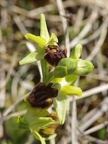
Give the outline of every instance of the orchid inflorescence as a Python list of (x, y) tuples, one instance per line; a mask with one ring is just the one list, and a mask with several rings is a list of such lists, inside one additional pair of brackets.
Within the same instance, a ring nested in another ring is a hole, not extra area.
[[(60, 48), (57, 43), (58, 43), (58, 40), (55, 34), (53, 32), (50, 37), (47, 28), (44, 14), (41, 14), (40, 19), (40, 36), (36, 36), (32, 34), (28, 33), (25, 36), (27, 40), (31, 40), (37, 44), (38, 48), (36, 51), (32, 52), (27, 56), (20, 61), (19, 64), (21, 65), (35, 62), (40, 61), (42, 72), (42, 82), (40, 82), (35, 86), (30, 94), (24, 99), (27, 104), (27, 113), (23, 116), (19, 116), (11, 118), (11, 124), (15, 125), (15, 127), (29, 129), (37, 139), (41, 141), (42, 144), (45, 144), (45, 138), (51, 136), (55, 136), (55, 129), (56, 129), (58, 125), (60, 125), (64, 124), (65, 120), (66, 112), (66, 102), (67, 96), (73, 96), (71, 95), (81, 96), (82, 94), (82, 90), (78, 87), (73, 86), (74, 84), (77, 80), (79, 76), (86, 75), (90, 73), (93, 69), (94, 68), (93, 64), (89, 61), (80, 59), (81, 54), (82, 50), (82, 45), (79, 43), (73, 48), (71, 52), (69, 57), (67, 57), (67, 52), (66, 48), (62, 50)], [(49, 112), (49, 107), (53, 106), (55, 111)], [(53, 69), (50, 68), (52, 67)]]

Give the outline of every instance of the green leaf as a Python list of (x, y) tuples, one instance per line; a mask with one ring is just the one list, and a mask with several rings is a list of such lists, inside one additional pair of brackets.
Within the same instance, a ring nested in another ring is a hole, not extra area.
[(71, 75), (67, 75), (65, 78), (65, 80), (70, 84), (68, 85), (73, 85), (76, 81), (78, 77), (78, 75), (72, 73)]
[(19, 128), (28, 129), (29, 129), (29, 126), (26, 120), (26, 116), (25, 115), (21, 117), (20, 118)]
[(48, 117), (32, 117), (30, 120), (32, 121), (29, 121), (29, 128), (33, 131), (39, 131), (40, 129), (44, 129), (45, 128), (54, 122), (54, 120), (52, 118)]
[(49, 35), (47, 27), (45, 18), (44, 14), (41, 14), (40, 19), (40, 36), (45, 39), (46, 39), (47, 43), (49, 39)]
[(45, 139), (44, 141), (44, 137), (43, 139), (40, 134), (36, 131), (34, 131), (32, 132), (35, 137), (42, 142), (40, 143), (42, 144), (46, 144)]
[(11, 125), (14, 129), (18, 129), (19, 128), (20, 120), (20, 116), (17, 116), (13, 117), (8, 120), (10, 126)]
[(63, 86), (61, 90), (63, 94), (68, 95), (74, 95), (81, 96), (82, 94), (82, 90), (78, 87), (66, 85), (64, 86)]
[(80, 43), (76, 45), (72, 50), (70, 56), (70, 58), (77, 59), (79, 59), (81, 55), (82, 51), (82, 45)]
[(62, 93), (59, 93), (57, 97), (53, 99), (53, 103), (56, 110), (57, 115), (59, 120), (59, 122), (61, 125), (64, 124), (66, 113), (66, 95)]
[(32, 34), (29, 33), (25, 35), (26, 39), (31, 40), (37, 44), (40, 48), (44, 48), (47, 42), (46, 39), (39, 36), (36, 36)]
[(33, 52), (28, 55), (19, 62), (20, 66), (21, 65), (32, 63), (37, 61), (36, 57), (37, 53), (36, 51), (34, 52)]
[(14, 129), (23, 128), (24, 129), (28, 129), (28, 124), (25, 119), (25, 116), (19, 117), (21, 116), (15, 116), (9, 119), (9, 123)]
[(99, 130), (98, 133), (98, 137), (103, 140), (104, 140), (107, 133), (106, 129), (104, 128), (103, 128)]

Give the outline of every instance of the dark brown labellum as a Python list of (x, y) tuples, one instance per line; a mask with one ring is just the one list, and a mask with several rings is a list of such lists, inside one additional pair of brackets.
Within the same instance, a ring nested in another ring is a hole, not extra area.
[(32, 91), (28, 97), (28, 99), (27, 99), (30, 104), (32, 107), (43, 108), (47, 108), (51, 106), (53, 102), (52, 99), (53, 98), (57, 96), (58, 90), (53, 88), (51, 88), (52, 84), (53, 83), (49, 83), (47, 86), (43, 83), (41, 82), (37, 84)]
[(67, 57), (66, 54), (67, 54), (67, 50), (66, 49), (62, 50), (59, 50), (59, 47), (57, 45), (53, 45), (51, 46), (47, 46), (46, 49), (46, 53), (44, 57), (47, 62), (53, 66), (59, 65), (58, 64), (58, 62), (63, 58)]

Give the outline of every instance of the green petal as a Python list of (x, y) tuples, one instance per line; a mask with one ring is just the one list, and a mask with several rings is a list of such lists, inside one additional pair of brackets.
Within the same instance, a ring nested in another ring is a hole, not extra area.
[(37, 61), (43, 59), (43, 56), (45, 52), (44, 53), (44, 49), (38, 49), (34, 52), (32, 52), (20, 61), (19, 64), (22, 65), (32, 63)]
[(45, 128), (54, 122), (54, 120), (52, 118), (48, 117), (32, 117), (30, 122), (29, 120), (29, 128), (33, 131), (39, 131), (41, 129)]
[(63, 86), (61, 91), (63, 91), (61, 92), (67, 95), (74, 95), (81, 96), (82, 94), (82, 90), (78, 87), (66, 85), (64, 86)]
[(45, 117), (49, 114), (48, 113), (47, 109), (42, 109), (30, 108), (30, 107), (27, 109), (26, 120), (29, 124), (29, 128), (33, 131), (39, 131), (39, 130), (48, 126), (54, 122), (55, 121), (51, 118), (49, 117)]
[(20, 66), (21, 65), (32, 63), (37, 61), (36, 58), (37, 52), (35, 52), (37, 51), (33, 52), (28, 55), (19, 62)]
[(48, 109), (40, 109), (29, 107), (28, 107), (26, 115), (26, 121), (29, 122), (31, 121), (32, 117), (43, 117), (49, 114), (47, 110)]
[(44, 48), (47, 42), (46, 39), (39, 36), (36, 36), (32, 34), (29, 33), (25, 35), (26, 39), (31, 40), (37, 44), (40, 48)]
[(46, 144), (45, 139), (44, 141), (44, 137), (43, 139), (40, 134), (36, 131), (35, 131), (33, 132), (32, 132), (35, 137), (42, 142), (40, 143), (42, 144)]
[(59, 120), (59, 122), (61, 125), (64, 124), (66, 113), (66, 95), (61, 93), (57, 96), (57, 97), (53, 99), (53, 103), (56, 110), (57, 115)]
[(54, 33), (52, 33), (50, 38), (48, 42), (48, 45), (57, 45), (58, 41), (58, 39)]
[(8, 122), (8, 124), (12, 126), (14, 129), (23, 128), (24, 129), (28, 129), (29, 128), (28, 125), (27, 120), (26, 122), (25, 116), (19, 117), (21, 116), (15, 116), (11, 118), (10, 118)]
[(45, 18), (44, 14), (41, 14), (40, 19), (40, 36), (48, 41), (49, 39), (49, 35), (47, 27)]

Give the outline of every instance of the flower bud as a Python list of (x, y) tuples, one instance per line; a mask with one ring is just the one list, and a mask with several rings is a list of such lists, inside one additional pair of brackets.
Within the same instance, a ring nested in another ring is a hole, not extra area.
[(80, 43), (78, 44), (73, 48), (71, 53), (70, 56), (71, 58), (78, 59), (80, 58), (82, 50), (82, 45)]
[(54, 71), (53, 74), (55, 78), (61, 78), (66, 76), (67, 74), (67, 68), (63, 66), (56, 66)]
[(69, 75), (73, 73), (77, 67), (77, 61), (75, 59), (69, 58), (63, 58), (63, 60), (62, 58), (58, 64), (59, 65), (55, 67), (54, 74), (55, 77), (61, 77), (59, 78), (64, 77), (66, 77), (64, 76)]
[(78, 63), (77, 68), (74, 73), (78, 75), (86, 75), (90, 73), (93, 69), (94, 67), (92, 63), (90, 61), (86, 60), (79, 60)]
[(67, 71), (67, 73), (68, 75), (73, 73), (77, 67), (77, 61), (75, 59), (69, 58), (65, 58), (61, 60), (58, 64), (58, 66), (61, 66), (66, 67)]

